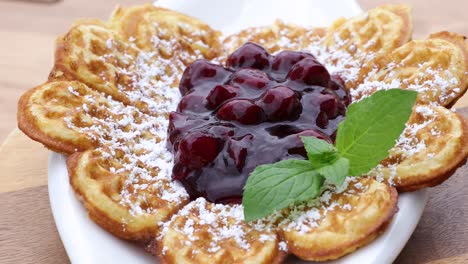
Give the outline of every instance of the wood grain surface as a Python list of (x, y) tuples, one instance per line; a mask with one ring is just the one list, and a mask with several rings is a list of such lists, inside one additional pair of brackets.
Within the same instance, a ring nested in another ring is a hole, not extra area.
[[(138, 4), (148, 1), (138, 0), (107, 0), (103, 1), (89, 0), (66, 0), (53, 4), (30, 3), (16, 0), (0, 2), (0, 142), (4, 142), (0, 148), (0, 263), (68, 263), (69, 261), (59, 237), (51, 214), (47, 189), (47, 151), (39, 144), (32, 141), (16, 129), (16, 102), (21, 93), (45, 80), (52, 65), (54, 38), (65, 31), (74, 20), (81, 17), (95, 17), (105, 19), (118, 2), (125, 5)], [(431, 189), (429, 203), (415, 232), (395, 263), (468, 263), (468, 214), (468, 168), (465, 166), (443, 185)], [(444, 1), (404, 0), (357, 0), (365, 10), (386, 3), (408, 3), (414, 7), (414, 38), (423, 38), (433, 31), (446, 30), (462, 33), (468, 36), (468, 24), (466, 20), (467, 1), (448, 0)], [(456, 108), (468, 106), (468, 94), (457, 103)]]

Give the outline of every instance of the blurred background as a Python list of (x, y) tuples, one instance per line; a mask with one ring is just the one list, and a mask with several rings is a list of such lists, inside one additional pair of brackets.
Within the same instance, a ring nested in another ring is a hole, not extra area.
[[(105, 19), (109, 16), (116, 4), (131, 5), (144, 3), (149, 1), (137, 0), (37, 0), (0, 0), (0, 144), (5, 140), (7, 136), (16, 126), (16, 106), (19, 96), (28, 89), (45, 81), (52, 66), (53, 60), (54, 41), (57, 36), (64, 33), (76, 19), (86, 17)], [(468, 2), (463, 0), (428, 1), (424, 0), (407, 0), (403, 1), (387, 0), (356, 0), (365, 10), (384, 4), (404, 3), (414, 6), (414, 38), (423, 38), (433, 31), (448, 30), (468, 35), (468, 24), (466, 20), (466, 10), (468, 10)]]

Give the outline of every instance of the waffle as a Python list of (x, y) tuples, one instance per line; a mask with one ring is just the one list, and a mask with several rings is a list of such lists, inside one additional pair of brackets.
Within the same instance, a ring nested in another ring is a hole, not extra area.
[[(329, 65), (337, 66), (339, 72), (343, 75), (348, 88), (353, 88), (358, 84), (363, 82), (363, 78), (368, 75), (372, 68), (373, 61), (389, 53), (409, 41), (412, 33), (411, 10), (408, 6), (402, 5), (396, 5), (392, 6), (384, 6), (371, 10), (364, 14), (347, 20), (343, 19), (338, 19), (329, 29), (325, 37), (321, 40), (312, 41), (306, 49), (315, 50), (313, 54), (317, 54), (320, 60)], [(319, 47), (325, 47), (318, 50), (316, 50)]]
[(212, 59), (219, 56), (222, 51), (222, 46), (219, 40), (220, 32), (214, 30), (204, 23), (192, 17), (170, 10), (154, 6), (150, 4), (125, 8), (118, 7), (111, 16), (109, 23), (110, 27), (115, 30), (118, 34), (126, 39), (133, 39), (136, 46), (141, 49), (147, 51), (153, 51), (157, 50), (157, 54), (162, 57), (169, 60), (177, 59), (184, 62), (185, 66), (197, 58), (201, 58)]
[[(330, 28), (306, 28), (277, 21), (271, 26), (247, 29), (221, 40), (220, 34), (198, 20), (173, 11), (148, 5), (125, 8), (117, 8), (107, 22), (91, 19), (77, 21), (66, 34), (57, 40), (55, 63), (47, 82), (28, 91), (20, 99), (18, 106), (18, 126), (25, 134), (54, 151), (69, 155), (67, 162), (71, 185), (89, 212), (90, 218), (106, 230), (123, 239), (141, 242), (153, 241), (150, 250), (165, 263), (280, 263), (290, 253), (307, 260), (319, 261), (339, 258), (372, 241), (384, 230), (396, 212), (397, 194), (394, 187), (401, 191), (410, 191), (439, 184), (452, 175), (456, 168), (467, 160), (467, 124), (463, 118), (448, 108), (465, 93), (467, 86), (467, 46), (462, 36), (447, 32), (434, 33), (428, 39), (410, 41), (412, 28), (410, 9), (403, 5), (379, 7), (355, 18), (337, 20)], [(378, 90), (398, 87), (420, 91), (418, 102), (404, 132), (385, 160), (364, 178), (348, 178), (341, 188), (328, 187), (320, 198), (287, 208), (267, 218), (250, 223), (243, 222), (242, 206), (212, 204), (201, 198), (191, 202), (183, 186), (171, 179), (173, 157), (166, 149), (168, 113), (174, 109), (181, 97), (177, 88), (181, 73), (187, 65), (198, 58), (221, 60), (231, 51), (247, 41), (257, 42), (273, 53), (286, 49), (305, 50), (315, 55), (330, 71), (343, 77), (355, 102)]]
[[(32, 138), (42, 143), (48, 148), (57, 152), (69, 154), (97, 147), (100, 144), (94, 140), (91, 134), (83, 133), (78, 129), (69, 128), (64, 118), (79, 120), (81, 126), (85, 127), (94, 125), (97, 123), (90, 118), (79, 118), (84, 115), (82, 108), (85, 101), (84, 95), (94, 95), (98, 97), (98, 102), (106, 104), (107, 101), (102, 102), (103, 97), (80, 82), (67, 82), (54, 82), (42, 85), (30, 90), (21, 97), (18, 104), (18, 125), (20, 129), (26, 133)], [(109, 108), (105, 106), (100, 109), (107, 112)], [(71, 89), (68, 87), (76, 87)]]
[(209, 203), (202, 197), (189, 204), (173, 216), (171, 220), (164, 224), (163, 229), (157, 243), (158, 247), (156, 250), (163, 263), (266, 263), (279, 263), (286, 257), (287, 253), (279, 247), (280, 241), (274, 229), (265, 229), (257, 230), (254, 226), (247, 224), (243, 221), (243, 208), (239, 205), (233, 206)]
[[(160, 168), (149, 165), (143, 165), (141, 161), (148, 157), (143, 155), (136, 157), (122, 152), (113, 154), (113, 148), (102, 148), (73, 154), (67, 160), (67, 164), (71, 185), (89, 213), (89, 217), (102, 227), (117, 236), (128, 240), (149, 241), (159, 231), (156, 223), (166, 220), (181, 208), (188, 200), (188, 196), (183, 188), (172, 181), (167, 177), (161, 177), (165, 173), (160, 173)], [(131, 152), (136, 150), (129, 148)], [(127, 169), (130, 165), (133, 169)]]
[(289, 24), (285, 23), (280, 20), (276, 20), (273, 24), (269, 26), (248, 28), (227, 37), (223, 41), (225, 48), (225, 53), (230, 54), (245, 43), (250, 42), (256, 43), (264, 47), (270, 53), (274, 53), (283, 50), (300, 50), (305, 46), (309, 39), (313, 39), (317, 37), (323, 37), (326, 33), (326, 28), (319, 28), (307, 29), (294, 24)]
[(280, 233), (288, 245), (290, 252), (302, 259), (314, 261), (321, 261), (334, 259), (351, 252), (375, 239), (386, 227), (397, 210), (397, 192), (392, 188), (371, 178), (348, 179), (347, 187), (342, 190), (325, 191), (320, 200), (320, 206), (315, 205), (296, 208), (294, 212), (289, 212), (288, 217), (280, 223)]
[(468, 137), (467, 133), (468, 129), (466, 120), (462, 117), (452, 111), (440, 106), (416, 105), (409, 121), (403, 133), (397, 142), (396, 146), (390, 150), (389, 156), (377, 167), (370, 172), (370, 175), (378, 179), (385, 179), (390, 182), (400, 191), (412, 191), (427, 187), (432, 187), (441, 183), (451, 176), (458, 167), (464, 164), (467, 154)]
[(465, 93), (467, 85), (466, 80), (466, 70), (468, 63), (468, 49), (462, 36), (447, 32), (439, 32), (424, 40), (414, 40), (392, 51), (389, 55), (381, 59), (379, 70), (374, 72), (361, 84), (357, 88), (353, 90), (351, 94), (354, 100), (358, 100), (373, 93), (377, 89), (396, 87), (418, 91), (418, 103), (423, 104), (428, 104), (435, 103), (442, 106), (450, 107), (459, 98)]

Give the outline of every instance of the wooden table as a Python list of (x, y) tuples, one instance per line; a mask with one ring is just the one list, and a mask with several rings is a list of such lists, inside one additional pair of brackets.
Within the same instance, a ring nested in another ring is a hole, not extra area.
[[(67, 0), (54, 4), (40, 4), (14, 0), (0, 2), (0, 142), (4, 142), (0, 148), (0, 263), (65, 263), (69, 262), (59, 237), (51, 214), (47, 189), (47, 151), (39, 144), (32, 141), (20, 133), (15, 127), (16, 102), (20, 94), (29, 88), (44, 81), (52, 64), (54, 38), (59, 34), (65, 32), (74, 19), (81, 17), (91, 17), (106, 18), (116, 3), (135, 4), (146, 2), (138, 0), (127, 1), (109, 0), (105, 1), (87, 0)], [(431, 197), (418, 227), (396, 262), (401, 263), (468, 263), (468, 227), (465, 221), (468, 220), (468, 181), (462, 173), (458, 173), (447, 182), (431, 190)], [(465, 18), (468, 4), (464, 1), (448, 0), (435, 3), (423, 0), (405, 0), (414, 6), (415, 38), (422, 38), (432, 32), (445, 29), (468, 35), (468, 25)], [(358, 0), (365, 10), (381, 4), (403, 2), (394, 0)], [(468, 107), (468, 94), (455, 107)]]

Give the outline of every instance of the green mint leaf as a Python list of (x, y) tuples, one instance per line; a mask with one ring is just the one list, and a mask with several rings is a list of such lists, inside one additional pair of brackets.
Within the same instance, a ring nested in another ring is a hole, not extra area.
[(305, 160), (284, 160), (274, 164), (258, 166), (250, 175), (244, 188), (243, 199), (242, 203), (244, 207), (244, 216), (246, 221), (250, 221), (267, 216), (277, 210), (282, 209), (292, 204), (308, 200), (317, 197), (320, 193), (320, 189), (323, 184), (324, 180), (323, 176), (316, 172), (310, 162)]
[(304, 146), (307, 152), (308, 158), (314, 168), (320, 174), (326, 178), (328, 182), (337, 186), (341, 185), (349, 172), (349, 160), (345, 158), (341, 157), (334, 145), (331, 144), (324, 140), (319, 139), (315, 137), (301, 137), (302, 141), (304, 142)]
[(345, 179), (349, 174), (349, 161), (347, 158), (339, 157), (338, 159), (331, 164), (330, 165), (326, 165), (317, 169), (316, 171), (320, 174), (324, 176), (328, 182), (335, 185), (335, 186), (339, 186), (342, 185)]
[(303, 141), (305, 150), (306, 150), (309, 161), (316, 167), (320, 167), (323, 165), (328, 165), (338, 158), (337, 156), (338, 152), (336, 148), (331, 144), (324, 140), (311, 136), (307, 137), (301, 137), (302, 141)]
[(401, 134), (411, 114), (413, 106), (416, 100), (417, 92), (408, 90), (394, 89), (378, 91), (369, 97), (350, 105), (346, 114), (346, 118), (338, 127), (336, 142), (336, 146), (342, 157), (349, 159), (349, 169), (350, 175), (357, 176), (366, 173), (371, 169), (377, 166), (380, 161), (387, 157), (389, 151), (395, 144), (395, 142)]

